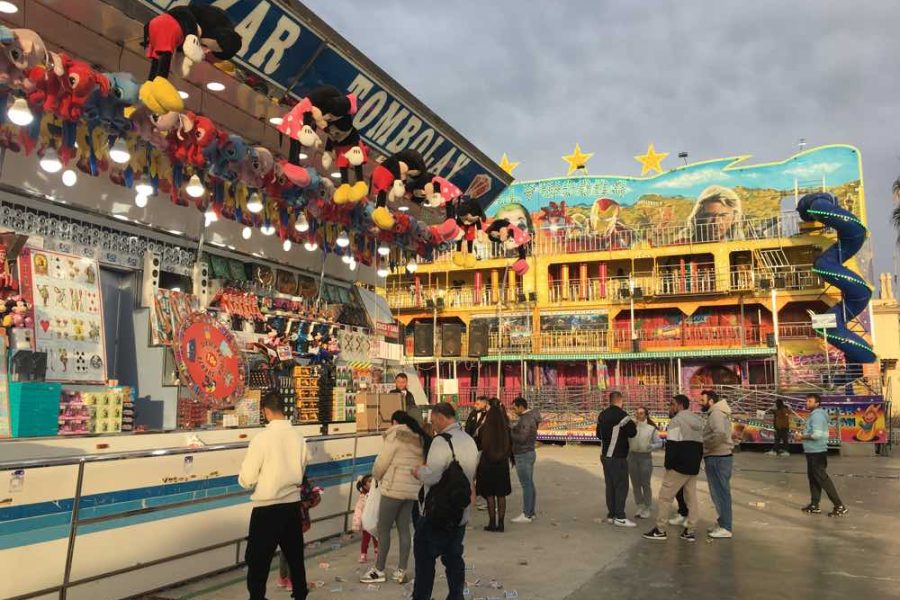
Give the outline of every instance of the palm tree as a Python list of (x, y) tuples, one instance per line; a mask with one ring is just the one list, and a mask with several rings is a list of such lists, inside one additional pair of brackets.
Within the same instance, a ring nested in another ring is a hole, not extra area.
[(900, 176), (894, 182), (892, 188), (895, 204), (891, 219), (894, 226), (898, 231), (898, 243), (900, 243)]

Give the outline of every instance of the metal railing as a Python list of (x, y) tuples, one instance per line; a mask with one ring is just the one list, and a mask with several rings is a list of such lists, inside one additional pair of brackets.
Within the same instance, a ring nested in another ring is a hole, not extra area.
[(596, 352), (607, 351), (610, 347), (609, 329), (598, 329), (596, 330), (554, 331), (543, 331), (538, 334), (536, 351), (545, 353), (588, 352), (592, 351)]
[[(246, 536), (164, 557), (77, 579), (72, 576), (75, 548), (80, 529), (106, 522), (121, 520), (163, 511), (212, 503), (227, 499), (251, 495), (251, 490), (210, 492), (187, 500), (180, 499), (184, 494), (178, 493), (173, 494), (179, 499), (168, 502), (158, 496), (152, 504), (148, 503), (140, 508), (105, 513), (97, 516), (81, 517), (81, 502), (83, 497), (86, 468), (91, 464), (118, 461), (181, 455), (196, 455), (202, 453), (243, 449), (248, 447), (249, 442), (234, 443), (212, 444), (197, 448), (187, 448), (181, 447), (64, 457), (0, 461), (0, 471), (42, 468), (77, 465), (74, 495), (69, 512), (69, 527), (67, 547), (62, 580), (59, 585), (29, 592), (13, 597), (8, 600), (24, 600), (58, 594), (60, 600), (65, 600), (69, 590), (74, 587), (200, 554), (215, 549), (239, 544), (245, 540)], [(311, 519), (313, 523), (344, 517), (343, 529), (347, 531), (347, 517), (352, 514), (350, 503), (352, 498), (351, 493), (346, 509), (339, 513), (319, 516)], [(318, 439), (354, 439), (352, 465), (355, 467), (359, 433), (322, 436)], [(349, 474), (343, 473), (315, 478), (315, 484), (321, 485), (334, 480), (353, 478), (353, 468)], [(181, 581), (172, 581), (167, 585), (175, 585)], [(236, 559), (235, 567), (241, 562)], [(312, 441), (318, 438), (307, 438)]]

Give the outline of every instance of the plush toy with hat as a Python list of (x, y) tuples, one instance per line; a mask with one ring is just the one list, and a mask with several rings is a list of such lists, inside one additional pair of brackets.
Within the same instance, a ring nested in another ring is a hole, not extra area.
[(194, 64), (203, 61), (208, 51), (218, 60), (229, 60), (241, 49), (242, 40), (225, 11), (214, 5), (192, 5), (178, 6), (152, 18), (144, 27), (144, 43), (147, 58), (152, 60), (147, 82), (142, 85), (140, 91), (140, 99), (153, 113), (162, 114), (172, 111), (181, 112), (185, 107), (175, 87), (168, 79), (174, 54), (181, 51), (184, 56), (181, 72), (186, 78)]

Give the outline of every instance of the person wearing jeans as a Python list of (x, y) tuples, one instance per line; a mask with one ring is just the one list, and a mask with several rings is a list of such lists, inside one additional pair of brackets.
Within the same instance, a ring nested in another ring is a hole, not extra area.
[(803, 437), (803, 446), (807, 461), (807, 469), (810, 491), (810, 504), (802, 509), (805, 513), (814, 514), (822, 513), (819, 505), (823, 489), (834, 507), (828, 517), (840, 517), (845, 515), (848, 511), (841, 500), (835, 487), (827, 471), (828, 418), (825, 410), (821, 408), (821, 397), (817, 394), (809, 394), (806, 399), (807, 407), (810, 411)]
[(701, 409), (708, 415), (703, 432), (704, 458), (706, 472), (711, 498), (718, 514), (717, 527), (708, 532), (709, 537), (715, 539), (727, 539), (732, 537), (733, 530), (731, 489), (730, 485), (733, 466), (733, 448), (731, 411), (726, 401), (719, 398), (715, 391), (702, 391), (701, 396)]
[(511, 429), (513, 456), (519, 481), (523, 491), (523, 513), (510, 521), (514, 523), (531, 523), (536, 515), (536, 490), (533, 477), (536, 454), (535, 448), (537, 432), (541, 419), (540, 413), (533, 409), (529, 409), (527, 401), (521, 397), (517, 397), (513, 403), (513, 408), (518, 419)]

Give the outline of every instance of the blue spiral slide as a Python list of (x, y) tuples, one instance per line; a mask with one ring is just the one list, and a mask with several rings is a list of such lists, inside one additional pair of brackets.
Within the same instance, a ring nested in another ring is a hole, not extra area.
[(840, 290), (843, 299), (830, 310), (837, 317), (837, 327), (827, 331), (828, 341), (844, 353), (847, 364), (862, 364), (876, 362), (876, 356), (871, 346), (864, 338), (849, 330), (847, 323), (867, 308), (872, 292), (867, 282), (858, 274), (843, 265), (857, 253), (867, 238), (867, 229), (857, 216), (839, 206), (835, 197), (829, 193), (813, 193), (800, 198), (797, 209), (803, 221), (823, 223), (837, 232), (837, 242), (826, 249), (814, 263), (813, 271), (823, 279)]

